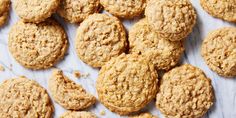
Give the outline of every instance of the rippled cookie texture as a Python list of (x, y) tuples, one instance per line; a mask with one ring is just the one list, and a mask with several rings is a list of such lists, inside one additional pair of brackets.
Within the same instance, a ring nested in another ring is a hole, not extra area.
[(97, 118), (96, 115), (92, 114), (94, 113), (83, 111), (68, 111), (66, 112), (59, 117), (62, 118)]
[(100, 102), (106, 106), (110, 110), (121, 115), (126, 115), (140, 110), (146, 106), (151, 100), (153, 100), (156, 94), (158, 86), (157, 83), (158, 83), (157, 74), (155, 70), (153, 65), (148, 62), (140, 56), (136, 55), (127, 55), (123, 54), (118, 57), (114, 58), (101, 68), (97, 82), (96, 87), (98, 94)]

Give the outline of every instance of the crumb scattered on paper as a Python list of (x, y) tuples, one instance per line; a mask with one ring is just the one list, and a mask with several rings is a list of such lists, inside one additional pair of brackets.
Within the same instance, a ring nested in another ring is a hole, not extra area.
[(105, 115), (105, 111), (104, 110), (100, 112), (100, 115), (104, 116)]
[(80, 78), (81, 77), (81, 73), (78, 71), (74, 71), (74, 73), (73, 73), (76, 78)]
[(5, 69), (1, 64), (0, 67), (0, 71), (5, 71)]

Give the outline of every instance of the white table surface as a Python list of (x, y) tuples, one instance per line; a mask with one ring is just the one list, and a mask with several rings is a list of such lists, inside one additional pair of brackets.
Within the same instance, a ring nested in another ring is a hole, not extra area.
[[(212, 80), (212, 84), (215, 92), (216, 100), (214, 105), (204, 117), (207, 118), (236, 118), (236, 79), (227, 79), (219, 76), (215, 73), (210, 70), (204, 62), (200, 54), (200, 48), (203, 38), (206, 36), (208, 32), (225, 26), (236, 26), (236, 24), (225, 22), (219, 19), (214, 18), (209, 15), (202, 9), (200, 5), (199, 0), (191, 0), (197, 12), (198, 16), (197, 24), (194, 28), (193, 32), (188, 38), (185, 44), (186, 50), (180, 63), (189, 63), (202, 69), (206, 74)], [(67, 32), (69, 39), (69, 49), (65, 57), (56, 67), (62, 69), (66, 75), (70, 77), (74, 81), (82, 85), (87, 91), (91, 93), (97, 97), (95, 86), (96, 79), (98, 74), (98, 69), (94, 69), (84, 63), (77, 57), (74, 44), (76, 32), (78, 25), (66, 23), (60, 18), (57, 17)], [(48, 90), (48, 80), (51, 74), (52, 69), (37, 71), (33, 71), (25, 68), (18, 64), (13, 58), (10, 54), (7, 46), (8, 40), (8, 33), (10, 28), (13, 24), (18, 21), (19, 17), (11, 10), (11, 13), (9, 21), (4, 27), (0, 28), (0, 63), (6, 70), (0, 73), (0, 82), (1, 82), (7, 79), (23, 75), (31, 79), (35, 80), (41, 85)], [(87, 110), (95, 113), (99, 118), (110, 118), (121, 117), (111, 112), (98, 102), (94, 106)], [(163, 117), (159, 111), (155, 107), (154, 102), (152, 102), (146, 107), (141, 111), (149, 111), (158, 116)], [(78, 70), (84, 73), (89, 73), (90, 77), (78, 79), (73, 76), (73, 70)], [(57, 118), (65, 111), (59, 104), (54, 103), (55, 110), (54, 117)], [(123, 21), (125, 26), (128, 30), (137, 19), (135, 20), (129, 20)], [(105, 110), (105, 115), (101, 117), (100, 112)]]

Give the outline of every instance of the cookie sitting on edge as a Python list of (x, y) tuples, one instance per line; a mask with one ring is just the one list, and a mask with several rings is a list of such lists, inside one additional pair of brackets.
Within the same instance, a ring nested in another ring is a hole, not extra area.
[(116, 57), (123, 53), (126, 49), (127, 44), (126, 33), (123, 25), (116, 17), (105, 15), (107, 14), (94, 14), (92, 15), (91, 15), (81, 23), (77, 31), (75, 47), (78, 55), (80, 58), (82, 60), (89, 65), (93, 67), (100, 67), (102, 66), (111, 59), (111, 58)]
[(82, 21), (87, 17), (92, 14), (95, 13), (99, 12), (100, 8), (99, 0), (62, 0), (60, 6), (57, 11), (58, 11), (58, 14), (66, 20), (70, 22), (71, 23), (77, 23)]
[(196, 13), (192, 5), (189, 0), (150, 0), (147, 4), (147, 6), (145, 10), (145, 15), (151, 28), (155, 31), (161, 36), (159, 37), (165, 38), (172, 41), (178, 41), (183, 40), (191, 33), (193, 28), (195, 25), (197, 17)]
[(8, 18), (9, 14), (10, 4), (10, 0), (0, 0), (0, 28), (3, 24), (4, 25)]
[(97, 118), (96, 115), (92, 114), (94, 113), (83, 111), (68, 111), (66, 112), (59, 117), (62, 118)]
[(0, 114), (1, 118), (51, 118), (53, 114), (54, 108), (47, 93), (47, 91), (36, 82), (32, 80), (28, 79), (24, 77), (17, 77), (19, 78), (10, 79), (5, 81), (1, 84), (0, 85)]
[(177, 67), (166, 73), (164, 75), (161, 80), (159, 92), (157, 93), (156, 100), (156, 106), (166, 117), (171, 118), (199, 118), (203, 116), (210, 108), (213, 104), (214, 100), (214, 97), (213, 88), (211, 84), (211, 80), (206, 77), (203, 71), (198, 68), (191, 65), (186, 64), (179, 67)]
[(137, 55), (127, 55), (123, 54), (118, 57), (111, 60), (103, 66), (99, 72), (99, 75), (97, 80), (96, 87), (98, 94), (100, 102), (113, 112), (117, 113), (121, 115), (127, 115), (131, 113), (136, 112), (140, 110), (146, 106), (150, 101), (154, 99), (157, 91), (158, 82), (157, 73), (155, 70), (153, 65), (145, 60), (146, 59), (142, 57)]
[(52, 75), (49, 80), (49, 89), (51, 93), (53, 98), (58, 104), (62, 105), (65, 109), (72, 110), (80, 110), (85, 109), (91, 106), (96, 103), (96, 98), (93, 96), (87, 93), (83, 87), (81, 85), (77, 84), (64, 75), (63, 76), (63, 71), (55, 69), (57, 70), (54, 70)]
[(64, 30), (55, 20), (51, 19), (47, 19), (47, 20), (38, 24), (30, 23), (24, 23), (24, 22), (20, 20), (14, 25), (12, 27), (9, 34), (8, 47), (10, 51), (10, 52), (17, 62), (18, 62), (25, 67), (31, 69), (35, 70), (42, 69), (46, 69), (51, 67), (64, 57), (65, 53), (67, 50), (68, 44), (66, 32)]
[(25, 22), (29, 22), (38, 23), (44, 21), (52, 15), (57, 9), (60, 3), (60, 0), (13, 0), (13, 6), (14, 10), (19, 17)]
[(234, 27), (225, 27), (214, 31), (210, 32), (204, 40), (201, 49), (201, 54), (204, 59), (206, 63), (212, 70), (216, 72), (220, 75), (226, 77), (235, 77), (236, 75), (236, 28)]
[(151, 29), (147, 22), (147, 19), (143, 19), (138, 22), (130, 29), (129, 34), (129, 41), (130, 51), (128, 52), (132, 53), (141, 54), (146, 57), (146, 59), (153, 63), (156, 69), (159, 70), (168, 70), (175, 66), (179, 61), (184, 51), (183, 41), (179, 41), (173, 42), (162, 38), (158, 36), (158, 33), (157, 33)]

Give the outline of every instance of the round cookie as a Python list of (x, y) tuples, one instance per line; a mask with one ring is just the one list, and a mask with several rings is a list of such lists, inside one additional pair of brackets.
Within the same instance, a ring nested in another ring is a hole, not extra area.
[(29, 22), (38, 23), (44, 21), (52, 15), (57, 9), (60, 3), (60, 0), (14, 0), (13, 3), (13, 7), (15, 11), (20, 18), (24, 20), (24, 22)]
[(56, 21), (52, 19), (49, 19), (45, 21), (38, 24), (30, 23), (25, 23), (22, 21), (18, 21), (11, 29), (9, 35), (8, 46), (11, 53), (14, 58), (22, 65), (27, 68), (38, 70), (36, 69), (45, 69), (51, 67), (56, 64), (59, 60), (63, 58), (68, 46), (67, 38), (66, 34), (64, 30)]
[(69, 111), (65, 112), (62, 116), (61, 114), (60, 118), (97, 118), (94, 114), (90, 112), (80, 111)]
[(123, 18), (127, 18), (129, 19), (139, 15), (143, 12), (146, 6), (146, 0), (100, 0), (100, 1), (104, 8), (106, 10), (110, 13), (118, 17)]
[(43, 87), (42, 87), (36, 82), (32, 80), (30, 80), (24, 77), (18, 77), (20, 78), (16, 78), (4, 81), (0, 86), (0, 116), (3, 118), (51, 118), (54, 110), (54, 108), (46, 91)]
[(162, 37), (172, 41), (177, 41), (185, 39), (192, 31), (193, 28), (196, 22), (196, 13), (192, 5), (189, 0), (152, 0), (147, 3), (147, 6), (145, 12), (148, 22), (151, 28), (155, 31)]
[(92, 15), (91, 15), (81, 23), (77, 31), (76, 42), (76, 49), (77, 53), (81, 60), (82, 60), (89, 65), (93, 67), (101, 67), (113, 57), (116, 57), (125, 51), (127, 43), (125, 30), (121, 22), (115, 17), (110, 16), (103, 14), (94, 14)]
[(218, 73), (220, 75), (226, 77), (235, 77), (236, 75), (236, 51), (235, 53), (236, 47), (236, 28), (232, 27), (224, 27), (226, 28), (221, 28), (217, 30), (210, 32), (203, 42), (201, 52), (201, 54), (203, 57), (208, 66), (214, 71)]
[(60, 6), (58, 10), (59, 15), (63, 17), (63, 18), (71, 23), (77, 23), (83, 21), (85, 18), (94, 13), (99, 12), (99, 8), (100, 4), (99, 5), (99, 0), (62, 0)]
[(7, 21), (9, 14), (10, 4), (10, 0), (0, 0), (0, 25), (1, 27), (4, 23), (5, 25), (6, 20)]
[(157, 33), (152, 30), (149, 26), (146, 19), (142, 19), (132, 27), (129, 33), (129, 40), (130, 52), (133, 53), (141, 54), (145, 56), (147, 60), (148, 60), (153, 63), (157, 70), (168, 70), (176, 65), (179, 61), (184, 50), (184, 48), (182, 42), (180, 41), (173, 42), (159, 37)]
[(166, 117), (177, 118), (199, 118), (203, 116), (213, 104), (214, 98), (213, 88), (211, 84), (211, 80), (206, 77), (202, 70), (193, 66), (187, 64), (179, 67), (175, 68), (168, 72), (164, 74), (164, 75), (161, 81), (159, 92), (157, 93), (156, 102), (156, 106)]
[(146, 106), (155, 97), (157, 90), (157, 85), (158, 81), (157, 74), (155, 70), (153, 65), (140, 56), (136, 55), (127, 55), (123, 54), (118, 57), (111, 60), (105, 65), (101, 69), (97, 81), (96, 87), (98, 94), (100, 102), (113, 112), (115, 112), (121, 115), (126, 115), (140, 110)]
[(93, 96), (87, 93), (83, 87), (81, 85), (77, 84), (66, 77), (61, 70), (54, 70), (52, 75), (50, 79), (49, 80), (49, 89), (51, 93), (54, 100), (66, 109), (73, 110), (79, 110), (87, 108), (91, 106), (96, 103), (96, 98)]
[(153, 114), (147, 113), (141, 113), (141, 114), (130, 117), (128, 118), (158, 118), (158, 117), (151, 115)]
[(224, 20), (232, 22), (236, 22), (236, 1), (234, 0), (200, 0), (200, 3), (202, 7), (206, 12), (215, 17), (220, 18)]

